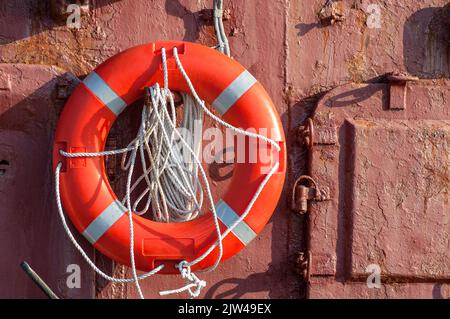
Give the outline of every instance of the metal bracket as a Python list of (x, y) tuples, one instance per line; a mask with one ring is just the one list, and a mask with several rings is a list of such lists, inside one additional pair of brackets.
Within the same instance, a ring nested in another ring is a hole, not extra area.
[(300, 252), (298, 256), (296, 261), (297, 265), (297, 269), (298, 273), (302, 276), (303, 280), (308, 283), (310, 280), (311, 272), (310, 270), (312, 262), (312, 254), (309, 250), (308, 252)]
[(336, 22), (340, 22), (344, 20), (344, 8), (343, 3), (339, 1), (327, 0), (325, 4), (323, 5), (318, 13), (318, 17), (320, 21), (323, 26), (329, 26), (335, 24)]
[(306, 146), (310, 152), (314, 145), (336, 145), (338, 140), (337, 136), (336, 127), (332, 121), (326, 125), (320, 125), (317, 127), (315, 127), (312, 118), (308, 118), (303, 125), (298, 127), (298, 140), (301, 144)]
[(314, 144), (314, 139), (313, 141), (314, 135), (314, 129), (313, 120), (309, 117), (306, 121), (305, 125), (300, 126), (298, 130), (298, 136), (299, 142), (307, 146), (308, 150), (311, 150)]
[(406, 73), (396, 72), (392, 72), (387, 74), (387, 79), (390, 84), (390, 88), (389, 109), (392, 110), (403, 110), (406, 108), (406, 104), (407, 84), (408, 82), (420, 80), (418, 77), (412, 76)]
[(301, 175), (295, 182), (292, 190), (291, 209), (296, 212), (302, 214), (306, 213), (308, 210), (308, 201), (324, 201), (330, 199), (329, 191), (328, 187), (319, 188), (319, 187), (315, 180), (311, 177), (307, 175)]

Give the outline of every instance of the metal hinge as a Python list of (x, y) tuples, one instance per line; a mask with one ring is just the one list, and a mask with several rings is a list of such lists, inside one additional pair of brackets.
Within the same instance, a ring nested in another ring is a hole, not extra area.
[(308, 118), (305, 123), (305, 124), (299, 127), (298, 132), (298, 138), (299, 142), (307, 147), (309, 152), (311, 150), (314, 144), (313, 138), (314, 136), (314, 129), (313, 120), (310, 118)]
[(302, 214), (306, 213), (308, 210), (308, 201), (324, 201), (330, 199), (329, 191), (329, 187), (324, 187), (320, 188), (315, 180), (311, 176), (305, 175), (301, 175), (295, 182), (293, 186), (292, 192), (291, 209), (296, 212)]
[(310, 153), (314, 145), (336, 145), (338, 140), (337, 136), (336, 127), (332, 120), (326, 125), (320, 125), (319, 127), (315, 128), (312, 118), (308, 118), (303, 126), (299, 126), (298, 133), (298, 142), (306, 146)]
[(302, 277), (304, 281), (308, 283), (310, 280), (310, 271), (312, 260), (312, 254), (309, 250), (308, 252), (300, 252), (298, 256), (296, 261), (297, 265), (297, 271)]

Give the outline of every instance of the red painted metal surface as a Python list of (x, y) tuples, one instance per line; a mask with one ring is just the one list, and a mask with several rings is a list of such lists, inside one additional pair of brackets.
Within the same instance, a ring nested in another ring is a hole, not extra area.
[[(40, 65), (10, 64), (0, 64), (0, 161), (2, 170), (0, 174), (0, 205), (1, 209), (0, 238), (0, 249), (3, 256), (0, 261), (0, 297), (6, 298), (43, 297), (42, 293), (26, 275), (19, 266), (22, 261), (27, 261), (61, 297), (69, 297), (73, 298), (94, 296), (92, 282), (94, 278), (91, 270), (83, 263), (81, 258), (68, 241), (58, 220), (52, 184), (53, 175), (49, 168), (50, 154), (48, 148), (52, 146), (54, 125), (63, 102), (61, 98), (73, 78), (56, 67)], [(83, 275), (81, 289), (69, 289), (66, 284), (67, 266), (74, 263), (80, 265)], [(84, 245), (88, 252), (94, 251), (88, 245)]]
[[(328, 93), (320, 100), (313, 119), (314, 129), (310, 173), (319, 188), (329, 188), (330, 200), (313, 203), (310, 211), (309, 248), (311, 254), (310, 275), (315, 278), (310, 284), (309, 297), (331, 296), (336, 297), (435, 297), (431, 287), (450, 282), (450, 210), (449, 201), (450, 107), (450, 82), (423, 80), (407, 84), (403, 93), (390, 89), (392, 84), (351, 84), (336, 88)], [(372, 288), (365, 285), (370, 265), (379, 265), (383, 287)], [(391, 108), (395, 94), (405, 95), (404, 108)], [(345, 285), (355, 285), (354, 291)]]
[[(374, 209), (384, 210), (386, 218), (374, 212), (370, 221), (361, 213), (353, 221), (331, 226), (308, 235), (306, 215), (293, 214), (288, 208), (290, 188), (297, 177), (307, 172), (307, 149), (297, 144), (298, 127), (313, 113), (321, 96), (326, 92), (345, 83), (377, 82), (383, 74), (392, 71), (406, 71), (415, 76), (428, 79), (449, 77), (449, 6), (447, 0), (405, 1), (338, 1), (328, 8), (325, 0), (292, 1), (230, 0), (224, 2), (229, 16), (225, 22), (234, 58), (250, 70), (269, 92), (281, 116), (288, 142), (288, 173), (285, 192), (271, 221), (258, 238), (239, 254), (219, 267), (217, 271), (203, 277), (209, 284), (203, 297), (224, 297), (302, 298), (306, 289), (310, 297), (448, 297), (448, 269), (441, 265), (449, 257), (443, 242), (433, 242), (432, 234), (422, 231), (425, 226), (443, 236), (448, 235), (438, 219), (444, 195), (433, 196), (425, 203), (431, 219), (424, 218), (425, 201), (412, 202), (413, 189), (406, 188), (403, 208), (412, 218), (398, 218), (394, 190), (380, 192), (380, 205), (371, 197), (365, 201)], [(0, 62), (4, 63), (0, 80), (0, 130), (1, 134), (0, 183), (1, 196), (0, 251), (12, 261), (0, 261), (0, 297), (37, 297), (42, 296), (20, 269), (18, 263), (25, 258), (59, 295), (70, 297), (135, 298), (137, 293), (132, 285), (110, 284), (94, 276), (69, 244), (63, 232), (53, 204), (50, 147), (56, 120), (63, 104), (54, 99), (57, 89), (52, 85), (60, 73), (69, 72), (81, 78), (109, 57), (129, 47), (162, 39), (193, 41), (207, 45), (215, 45), (214, 29), (205, 10), (212, 7), (211, 1), (165, 0), (92, 0), (88, 10), (83, 10), (80, 30), (66, 28), (64, 10), (52, 7), (53, 1), (0, 1)], [(443, 168), (427, 179), (421, 163), (438, 167), (448, 145), (430, 154), (432, 142), (448, 139), (448, 116), (449, 102), (445, 82), (428, 82), (413, 101), (407, 102), (404, 110), (393, 111), (381, 110), (391, 92), (386, 85), (371, 95), (363, 88), (360, 98), (366, 109), (378, 107), (379, 115), (394, 111), (398, 118), (350, 118), (345, 126), (350, 138), (346, 141), (360, 163), (373, 161), (380, 156), (369, 147), (359, 144), (363, 137), (373, 143), (392, 138), (399, 140), (395, 146), (411, 142), (409, 135), (418, 136), (426, 131), (439, 134), (417, 141), (419, 146), (407, 148), (419, 152), (416, 162), (396, 147), (391, 150), (393, 155), (411, 165), (423, 179), (414, 186), (436, 185)], [(312, 276), (307, 290), (296, 262), (300, 252), (307, 250), (306, 239), (310, 236), (323, 240), (322, 257), (313, 257), (313, 269), (326, 275)], [(140, 112), (136, 106), (126, 111), (111, 131), (108, 142), (110, 146), (127, 144)], [(362, 278), (364, 265), (377, 259), (383, 258), (382, 270), (394, 281), (381, 289), (368, 289)], [(179, 286), (183, 282), (177, 277), (155, 276), (142, 286), (147, 297), (157, 297), (158, 291)], [(65, 284), (67, 264), (78, 263), (82, 269), (82, 289), (68, 289)], [(109, 272), (122, 277), (131, 275), (129, 269), (112, 263), (98, 253), (92, 252), (98, 265)], [(216, 196), (227, 186), (226, 167), (210, 167)], [(345, 236), (352, 234), (359, 240), (347, 245), (345, 264), (333, 257), (337, 243), (343, 246), (339, 232)], [(118, 163), (114, 158), (107, 158), (108, 171), (116, 189), (122, 188), (123, 174), (114, 169)], [(333, 127), (325, 127), (316, 140), (323, 142), (337, 137), (336, 149), (343, 142), (339, 131), (333, 136)], [(409, 251), (423, 251), (409, 259), (402, 254), (394, 255), (387, 249), (392, 241)], [(400, 171), (385, 167), (380, 164), (379, 172), (397, 172), (409, 182), (415, 181), (405, 166)], [(369, 4), (378, 4), (381, 27), (373, 27)], [(370, 194), (389, 185), (370, 175)], [(403, 88), (393, 86), (393, 107), (401, 105)], [(343, 191), (351, 199), (358, 183), (344, 185)], [(348, 169), (347, 174), (363, 174), (367, 168), (363, 165)], [(337, 206), (326, 222), (334, 223), (339, 211)], [(364, 209), (362, 198), (355, 197), (356, 209)], [(343, 120), (345, 113), (353, 107), (345, 106), (338, 112)], [(381, 162), (396, 167), (394, 161), (387, 156)], [(411, 219), (425, 222), (423, 228), (411, 223)], [(334, 199), (312, 205), (332, 205)], [(395, 230), (412, 228), (412, 234)], [(419, 113), (411, 113), (415, 106), (422, 108)], [(397, 173), (385, 177), (394, 182)], [(424, 188), (418, 188), (420, 195), (427, 194)], [(368, 247), (374, 251), (373, 256), (366, 253)], [(51, 66), (56, 66), (65, 71), (55, 71)], [(434, 161), (428, 162), (427, 157), (434, 155)], [(377, 229), (382, 237), (373, 237)], [(29, 64), (13, 67), (13, 63)], [(443, 116), (435, 119), (433, 112)], [(436, 103), (431, 109), (428, 101)], [(413, 96), (409, 90), (406, 98)]]

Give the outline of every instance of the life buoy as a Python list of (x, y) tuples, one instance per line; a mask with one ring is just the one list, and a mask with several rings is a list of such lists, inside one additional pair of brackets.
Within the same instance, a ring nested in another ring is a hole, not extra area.
[[(96, 249), (116, 261), (126, 265), (130, 264), (128, 219), (125, 208), (121, 205), (110, 185), (106, 173), (104, 159), (100, 157), (68, 158), (61, 156), (60, 149), (70, 152), (100, 152), (104, 150), (108, 132), (121, 111), (142, 96), (145, 88), (157, 83), (163, 84), (161, 49), (166, 48), (170, 90), (190, 92), (173, 58), (172, 48), (176, 47), (181, 61), (199, 95), (217, 110), (228, 123), (241, 128), (266, 128), (268, 137), (278, 142), (282, 150), (277, 155), (280, 162), (278, 172), (271, 177), (247, 216), (223, 241), (223, 260), (231, 257), (247, 245), (263, 228), (271, 217), (282, 191), (285, 175), (285, 139), (279, 116), (270, 98), (260, 83), (240, 64), (215, 50), (194, 43), (166, 41), (141, 45), (119, 53), (100, 65), (77, 86), (64, 108), (57, 126), (53, 152), (53, 166), (63, 163), (60, 179), (62, 203), (73, 224)], [(161, 264), (166, 264), (162, 273), (177, 273), (176, 267), (166, 267), (184, 260), (193, 260), (207, 250), (217, 239), (212, 214), (205, 214), (194, 220), (180, 223), (158, 223), (134, 214), (134, 247), (136, 267), (143, 271), (148, 271)], [(232, 179), (226, 192), (216, 205), (217, 212), (223, 232), (243, 213), (265, 175), (261, 162), (235, 164)], [(206, 268), (213, 265), (218, 253), (217, 247), (210, 255), (194, 266), (193, 270)]]

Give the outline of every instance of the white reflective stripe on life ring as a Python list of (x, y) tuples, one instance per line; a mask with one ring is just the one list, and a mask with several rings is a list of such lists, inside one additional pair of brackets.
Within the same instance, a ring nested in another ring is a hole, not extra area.
[(257, 81), (246, 69), (215, 99), (212, 105), (222, 116), (235, 104), (237, 100), (249, 90)]
[[(222, 200), (218, 200), (220, 201), (216, 204), (216, 212), (218, 217), (221, 222), (229, 228), (236, 222), (240, 217), (227, 203)], [(244, 220), (237, 224), (231, 232), (245, 245), (251, 242), (256, 236), (256, 234)]]
[(83, 236), (92, 244), (95, 244), (98, 240), (102, 236), (108, 231), (110, 227), (114, 225), (127, 210), (118, 200), (115, 200), (99, 215), (95, 218), (83, 232)]
[(83, 80), (83, 84), (107, 107), (117, 116), (124, 110), (127, 105), (123, 99), (119, 96), (114, 91), (94, 70)]

